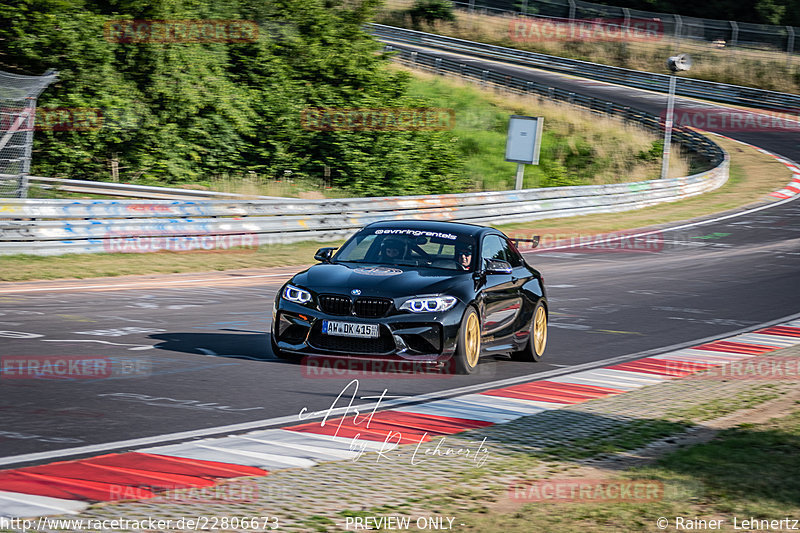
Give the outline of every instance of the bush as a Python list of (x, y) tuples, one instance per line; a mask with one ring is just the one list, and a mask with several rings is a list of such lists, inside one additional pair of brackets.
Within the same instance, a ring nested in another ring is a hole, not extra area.
[(419, 28), (422, 22), (432, 25), (437, 21), (442, 21), (451, 22), (455, 20), (452, 3), (448, 0), (417, 0), (412, 8), (408, 12), (411, 17), (414, 27)]

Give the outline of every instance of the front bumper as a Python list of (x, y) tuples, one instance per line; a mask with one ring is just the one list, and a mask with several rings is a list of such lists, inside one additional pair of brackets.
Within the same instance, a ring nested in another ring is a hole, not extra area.
[[(461, 319), (466, 306), (459, 301), (451, 310), (439, 313), (417, 313), (392, 311), (386, 316), (379, 318), (363, 318), (355, 316), (332, 315), (313, 308), (300, 305), (280, 299), (276, 307), (273, 322), (272, 334), (276, 347), (283, 352), (302, 355), (319, 355), (364, 358), (398, 358), (406, 360), (435, 362), (449, 360), (455, 351)], [(379, 337), (367, 339), (326, 334), (322, 330), (322, 321), (327, 319), (362, 324), (378, 324)]]

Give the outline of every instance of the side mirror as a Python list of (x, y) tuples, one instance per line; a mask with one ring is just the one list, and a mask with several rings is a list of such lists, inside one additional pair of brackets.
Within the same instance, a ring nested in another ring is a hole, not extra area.
[(486, 259), (485, 270), (486, 274), (512, 274), (512, 268), (510, 263), (504, 260), (494, 259)]
[(316, 260), (325, 263), (329, 263), (333, 254), (337, 247), (322, 247), (315, 253), (314, 258)]

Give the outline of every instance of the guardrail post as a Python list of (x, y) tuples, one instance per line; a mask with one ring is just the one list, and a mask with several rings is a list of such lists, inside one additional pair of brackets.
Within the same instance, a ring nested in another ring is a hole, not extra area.
[(441, 74), (441, 68), (442, 60), (441, 58), (437, 58), (435, 62), (435, 67), (437, 74)]
[(418, 54), (416, 51), (412, 51), (411, 54), (411, 61), (412, 63), (416, 63), (417, 55)]
[(570, 20), (574, 20), (576, 16), (576, 4), (575, 0), (568, 0), (569, 4), (569, 12), (568, 17)]
[(739, 31), (738, 24), (734, 21), (729, 21), (731, 28), (732, 34), (730, 46), (734, 55), (735, 53), (735, 49), (738, 43), (738, 37)]
[(461, 77), (465, 77), (464, 71), (465, 67), (465, 64), (460, 64), (459, 67), (459, 74)]
[(674, 19), (675, 27), (674, 31), (675, 47), (675, 52), (677, 55), (680, 44), (680, 40), (682, 31), (682, 19), (678, 14), (673, 15)]
[(791, 66), (791, 61), (793, 53), (794, 46), (795, 36), (794, 28), (790, 26), (786, 26), (787, 30), (787, 67)]
[(527, 15), (528, 1), (529, 0), (523, 0), (522, 6), (522, 13), (526, 15)]
[(482, 73), (481, 81), (483, 86), (485, 87), (487, 84), (488, 77), (489, 71), (487, 70), (483, 70)]
[(469, 9), (471, 13), (474, 13), (475, 5), (475, 0), (469, 0)]

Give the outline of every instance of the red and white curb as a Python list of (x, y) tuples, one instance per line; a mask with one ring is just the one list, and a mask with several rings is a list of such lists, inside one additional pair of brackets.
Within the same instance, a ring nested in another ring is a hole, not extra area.
[(755, 149), (759, 152), (772, 157), (777, 161), (785, 165), (792, 173), (792, 179), (785, 187), (771, 193), (770, 196), (780, 199), (788, 199), (800, 194), (800, 166), (796, 163), (779, 155), (773, 153), (764, 149), (740, 140), (731, 138), (721, 134), (703, 130), (703, 133), (715, 135), (726, 139)]
[(152, 498), (168, 490), (211, 486), (231, 478), (266, 475), (277, 469), (312, 467), (320, 462), (354, 459), (363, 451), (386, 451), (398, 445), (425, 443), (431, 438), (504, 423), (521, 417), (622, 393), (699, 372), (729, 363), (757, 357), (779, 349), (800, 344), (800, 320), (793, 321), (641, 359), (541, 380), (521, 383), (441, 400), (378, 411), (366, 425), (367, 414), (329, 419), (324, 425), (318, 421), (218, 438), (209, 438), (171, 445), (152, 447), (132, 452), (107, 454), (90, 458), (0, 471), (0, 516), (15, 518), (80, 512), (91, 502)]
[(773, 157), (779, 162), (785, 165), (792, 173), (792, 181), (783, 188), (777, 191), (772, 192), (771, 196), (781, 199), (784, 199), (793, 197), (800, 193), (800, 167), (795, 163), (782, 157), (757, 147), (757, 150)]

